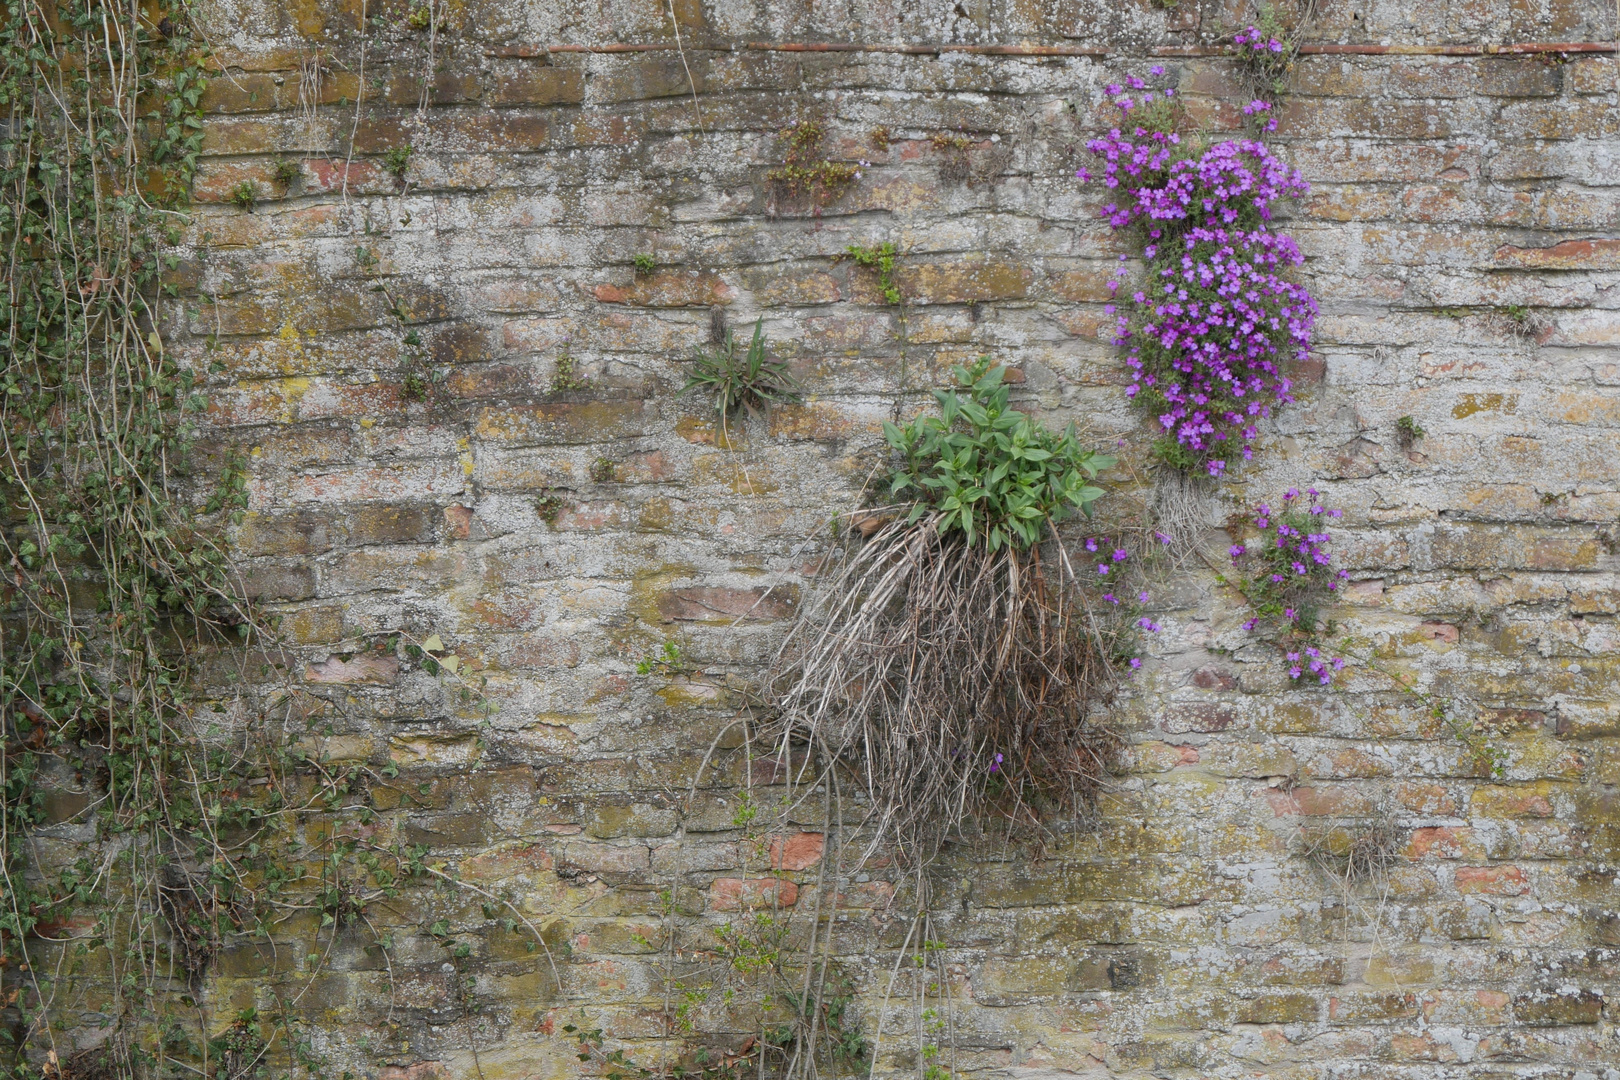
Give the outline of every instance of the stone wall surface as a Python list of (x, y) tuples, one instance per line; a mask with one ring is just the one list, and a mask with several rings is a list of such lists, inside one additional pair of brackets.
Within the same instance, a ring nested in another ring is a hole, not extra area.
[[(952, 366), (986, 352), (1017, 369), (1022, 406), (1144, 461), (1144, 419), (1129, 410), (1103, 304), (1123, 244), (1096, 215), (1103, 193), (1075, 182), (1085, 140), (1107, 122), (1103, 84), (1166, 63), (1197, 126), (1235, 131), (1244, 97), (1218, 43), (1248, 12), (1207, 1), (889, 0), (445, 0), (424, 32), (398, 2), (217, 3), (205, 18), (227, 74), (210, 83), (199, 211), (177, 280), (194, 298), (168, 334), (188, 355), (222, 364), (211, 391), (211, 438), (250, 450), (252, 510), (234, 540), (254, 593), (276, 615), (306, 683), (344, 705), (323, 746), (333, 760), (398, 765), (408, 796), (375, 794), (383, 834), (426, 844), (470, 883), (515, 898), (547, 933), (554, 969), (476, 905), (426, 897), (372, 913), (396, 935), (390, 956), (340, 935), (309, 995), (320, 1052), (366, 1076), (567, 1077), (583, 1070), (561, 1025), (593, 1026), (646, 1062), (666, 1051), (670, 927), (690, 951), (752, 896), (772, 896), (802, 936), (813, 907), (837, 896), (835, 947), (869, 1038), (883, 1024), (878, 1073), (918, 1068), (910, 998), (884, 990), (913, 925), (919, 890), (898, 868), (835, 866), (820, 807), (799, 811), (773, 870), (733, 821), (743, 782), (767, 805), (781, 766), (738, 755), (737, 703), (720, 685), (756, 672), (802, 596), (805, 568), (880, 456), (882, 419), (923, 409)], [(1271, 142), (1313, 185), (1282, 226), (1299, 239), (1322, 315), (1300, 393), (1214, 498), (1211, 521), (1309, 484), (1345, 511), (1336, 546), (1354, 581), (1334, 618), (1389, 673), (1415, 678), (1421, 699), (1360, 662), (1330, 691), (1295, 688), (1272, 653), (1243, 649), (1242, 609), (1199, 562), (1173, 573), (1158, 594), (1149, 661), (1116, 710), (1130, 748), (1097, 828), (1062, 832), (1039, 853), (1016, 844), (952, 853), (930, 871), (932, 928), (951, 990), (952, 1068), (964, 1075), (1122, 1077), (1620, 1077), (1620, 120), (1615, 7), (1606, 0), (1323, 0), (1307, 39), (1350, 48), (1300, 56)], [(691, 348), (757, 320), (808, 396), (721, 433), (700, 400), (678, 398)], [(1384, 817), (1396, 825), (1400, 856), (1377, 887), (1342, 889), (1302, 854), (1302, 839)], [(862, 174), (819, 213), (765, 177), (784, 160), (783, 127), (820, 121), (828, 155)], [(487, 711), (379, 643), (396, 631), (454, 649)], [(475, 942), (471, 1016), (423, 923), (442, 915)], [(223, 955), (214, 994), (233, 1009), (253, 1001), (266, 953), (247, 948)], [(841, 251), (886, 242), (898, 248), (898, 309)], [(1506, 752), (1494, 777), (1431, 712), (1434, 701)], [(688, 673), (634, 670), (667, 641), (678, 642)], [(423, 402), (403, 392), (414, 362), (435, 381)], [(746, 47), (819, 41), (864, 46), (822, 51)], [(1405, 415), (1426, 433), (1404, 448), (1394, 423)], [(259, 192), (251, 211), (227, 201), (244, 180)]]

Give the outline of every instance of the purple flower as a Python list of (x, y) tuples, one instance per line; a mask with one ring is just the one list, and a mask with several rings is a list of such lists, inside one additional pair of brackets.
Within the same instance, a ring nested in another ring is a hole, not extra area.
[(1142, 663), (1141, 659), (1132, 657), (1129, 662), (1129, 666), (1133, 669), (1139, 669)]
[(1095, 538), (1088, 538), (1085, 542), (1084, 546), (1088, 552), (1094, 552), (1098, 550), (1097, 542)]
[(1229, 554), (1234, 560), (1241, 556), (1245, 553), (1246, 549), (1244, 545), (1240, 543), (1232, 545), (1229, 549)]
[(1129, 552), (1125, 549), (1115, 549), (1112, 556), (1115, 562), (1125, 561), (1129, 556)]

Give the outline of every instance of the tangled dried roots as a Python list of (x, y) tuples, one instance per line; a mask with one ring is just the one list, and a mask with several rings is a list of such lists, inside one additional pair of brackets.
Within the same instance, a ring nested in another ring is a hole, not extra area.
[(1389, 869), (1398, 859), (1404, 835), (1392, 810), (1383, 806), (1364, 819), (1331, 821), (1299, 833), (1297, 851), (1347, 895), (1363, 885), (1377, 885), (1386, 879)]
[(896, 519), (867, 540), (840, 550), (842, 565), (827, 568), (777, 657), (775, 672), (783, 759), (796, 746), (810, 746), (813, 758), (852, 768), (865, 787), (874, 815), (871, 846), (890, 840), (924, 858), (971, 823), (1037, 827), (1046, 815), (1081, 812), (1095, 797), (1121, 740), (1092, 714), (1116, 686), (1107, 627), (1091, 610), (1057, 543), (1025, 550), (966, 545), (960, 533), (941, 535), (931, 514), (910, 525)]

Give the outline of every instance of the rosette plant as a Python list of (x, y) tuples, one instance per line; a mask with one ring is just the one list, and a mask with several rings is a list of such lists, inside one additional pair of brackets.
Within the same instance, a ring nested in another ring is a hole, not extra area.
[(862, 511), (821, 565), (813, 590), (777, 657), (775, 669), (781, 754), (809, 745), (819, 767), (793, 777), (813, 787), (830, 770), (850, 770), (864, 780), (876, 813), (870, 842), (896, 841), (922, 859), (973, 819), (1035, 824), (1049, 811), (1078, 810), (1096, 790), (1117, 739), (1092, 713), (1110, 691), (1126, 654), (1116, 648), (1111, 627), (1129, 625), (1103, 592), (1123, 573), (1076, 574), (1058, 527), (1076, 514), (1088, 514), (1105, 491), (1095, 479), (1114, 459), (1082, 445), (1072, 428), (1058, 432), (1010, 405), (1004, 369), (985, 358), (971, 369), (957, 368), (955, 386), (935, 393), (939, 412), (885, 428), (894, 463), (887, 483), (890, 504)]

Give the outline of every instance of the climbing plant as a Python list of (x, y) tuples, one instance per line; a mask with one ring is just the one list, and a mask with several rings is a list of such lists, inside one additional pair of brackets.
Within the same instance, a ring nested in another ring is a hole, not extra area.
[[(0, 1067), (13, 1077), (253, 1076), (274, 1060), (287, 1073), (321, 1070), (301, 1033), (298, 1005), (341, 927), (370, 924), (372, 905), (412, 882), (458, 882), (424, 861), (425, 849), (372, 836), (374, 793), (396, 788), (397, 769), (333, 763), (316, 750), (344, 705), (283, 680), (270, 626), (248, 599), (223, 537), (246, 509), (245, 473), (232, 457), (211, 458), (197, 441), (204, 372), (165, 336), (184, 299), (170, 280), (201, 144), (200, 108), (210, 57), (181, 4), (112, 9), (91, 0), (8, 0), (0, 32), (0, 230), (6, 298), (0, 402), (0, 543), (7, 571), (0, 589), (0, 967), (7, 1016), (0, 1034)], [(227, 944), (272, 941), (277, 923), (293, 918), (317, 929), (303, 970), (262, 979), (253, 1008), (213, 1017), (199, 988)], [(453, 679), (460, 661), (433, 639), (418, 647), (414, 663)], [(360, 647), (412, 664), (411, 643), (392, 635)]]

